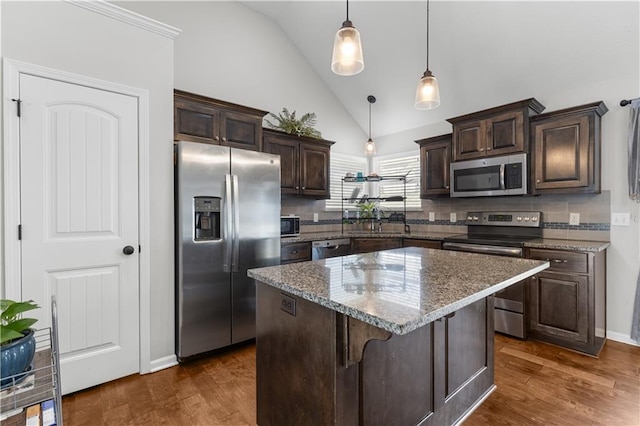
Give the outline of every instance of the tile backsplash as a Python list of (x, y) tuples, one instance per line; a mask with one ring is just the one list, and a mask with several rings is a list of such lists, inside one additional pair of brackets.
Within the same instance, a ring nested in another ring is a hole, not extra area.
[[(550, 238), (602, 241), (609, 241), (610, 217), (610, 191), (603, 191), (599, 194), (549, 194), (540, 196), (475, 198), (448, 198), (429, 200), (422, 200), (422, 211), (407, 211), (407, 218), (413, 232), (447, 232), (466, 233), (464, 220), (468, 211), (485, 210), (506, 210), (541, 211), (543, 216), (543, 237)], [(308, 200), (300, 198), (282, 198), (281, 215), (295, 214), (301, 216), (301, 232), (339, 231), (341, 226), (342, 211), (325, 211), (325, 200)], [(580, 213), (580, 225), (569, 225), (570, 213)], [(456, 213), (456, 223), (450, 223), (450, 213)], [(435, 221), (429, 222), (429, 212), (434, 212)], [(318, 222), (313, 222), (313, 214), (318, 212)], [(387, 228), (391, 225), (385, 224)]]

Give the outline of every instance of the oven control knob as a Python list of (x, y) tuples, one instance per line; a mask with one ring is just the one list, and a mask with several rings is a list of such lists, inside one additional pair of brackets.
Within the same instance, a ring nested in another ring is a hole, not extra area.
[(478, 219), (478, 216), (473, 216), (473, 220), (476, 221), (478, 221), (479, 217)]
[(518, 222), (521, 222), (523, 218), (521, 216), (517, 216), (516, 219)]
[(531, 219), (527, 216), (525, 216), (524, 219), (525, 222), (527, 222)]
[(537, 222), (538, 221), (538, 217), (536, 216), (534, 216), (530, 219), (534, 222)]
[(467, 220), (469, 221), (473, 220), (473, 217), (469, 215), (468, 217), (467, 215)]

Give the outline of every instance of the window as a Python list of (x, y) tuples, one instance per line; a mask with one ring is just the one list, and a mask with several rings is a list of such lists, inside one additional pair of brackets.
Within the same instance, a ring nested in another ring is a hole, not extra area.
[[(417, 210), (421, 209), (420, 189), (420, 160), (419, 154), (407, 153), (390, 156), (374, 158), (374, 169), (379, 176), (406, 176), (406, 206), (408, 210)], [(375, 184), (378, 188), (372, 189), (372, 193), (376, 194), (381, 198), (403, 195), (403, 182), (400, 180), (384, 180), (379, 183)], [(400, 201), (383, 201), (379, 204), (382, 210), (388, 210), (397, 211), (402, 210), (404, 204)]]
[[(330, 174), (330, 188), (331, 198), (326, 200), (325, 207), (326, 210), (341, 210), (342, 206), (342, 178), (349, 172), (355, 174), (359, 171), (366, 175), (366, 161), (365, 159), (338, 153), (331, 153)], [(353, 189), (353, 185), (350, 185), (349, 190)], [(348, 197), (349, 193), (343, 196)]]

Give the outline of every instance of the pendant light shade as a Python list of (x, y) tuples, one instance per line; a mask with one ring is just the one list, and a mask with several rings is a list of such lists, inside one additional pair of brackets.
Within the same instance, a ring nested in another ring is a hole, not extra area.
[(416, 109), (432, 109), (438, 107), (440, 104), (440, 100), (439, 89), (437, 80), (429, 69), (427, 69), (418, 83), (416, 92), (415, 105)]
[(429, 0), (427, 0), (427, 11), (426, 15), (427, 25), (427, 38), (426, 36), (427, 46), (426, 56), (427, 60), (427, 68), (419, 82), (416, 90), (415, 103), (415, 108), (426, 110), (435, 108), (440, 105), (440, 97), (437, 79), (433, 75), (429, 68)]
[(371, 104), (376, 102), (376, 98), (372, 95), (367, 96), (367, 100), (369, 103), (369, 136), (368, 140), (365, 145), (364, 152), (365, 156), (372, 156), (376, 154), (376, 147), (371, 137)]
[(340, 29), (337, 31), (334, 42), (331, 66), (332, 71), (336, 74), (344, 76), (350, 76), (360, 73), (364, 68), (363, 53), (360, 38), (360, 34), (349, 19), (348, 8), (348, 0), (347, 1), (347, 16)]

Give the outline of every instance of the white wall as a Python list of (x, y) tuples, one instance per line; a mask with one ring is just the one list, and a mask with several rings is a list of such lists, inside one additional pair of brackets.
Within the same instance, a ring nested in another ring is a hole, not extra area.
[(310, 111), (317, 114), (317, 128), (325, 138), (336, 142), (332, 151), (361, 156), (366, 136), (292, 43), (274, 22), (237, 2), (206, 1), (185, 3), (177, 2), (122, 2), (116, 4), (183, 30), (175, 45), (175, 88), (276, 113), (284, 107), (300, 115)]
[(158, 359), (174, 354), (173, 313), (174, 270), (173, 265), (173, 166), (172, 162), (173, 142), (173, 40), (94, 13), (65, 2), (2, 2), (2, 52), (5, 57), (148, 90), (150, 97), (150, 153), (149, 157), (150, 175), (151, 245), (142, 249), (151, 251), (151, 360)]

